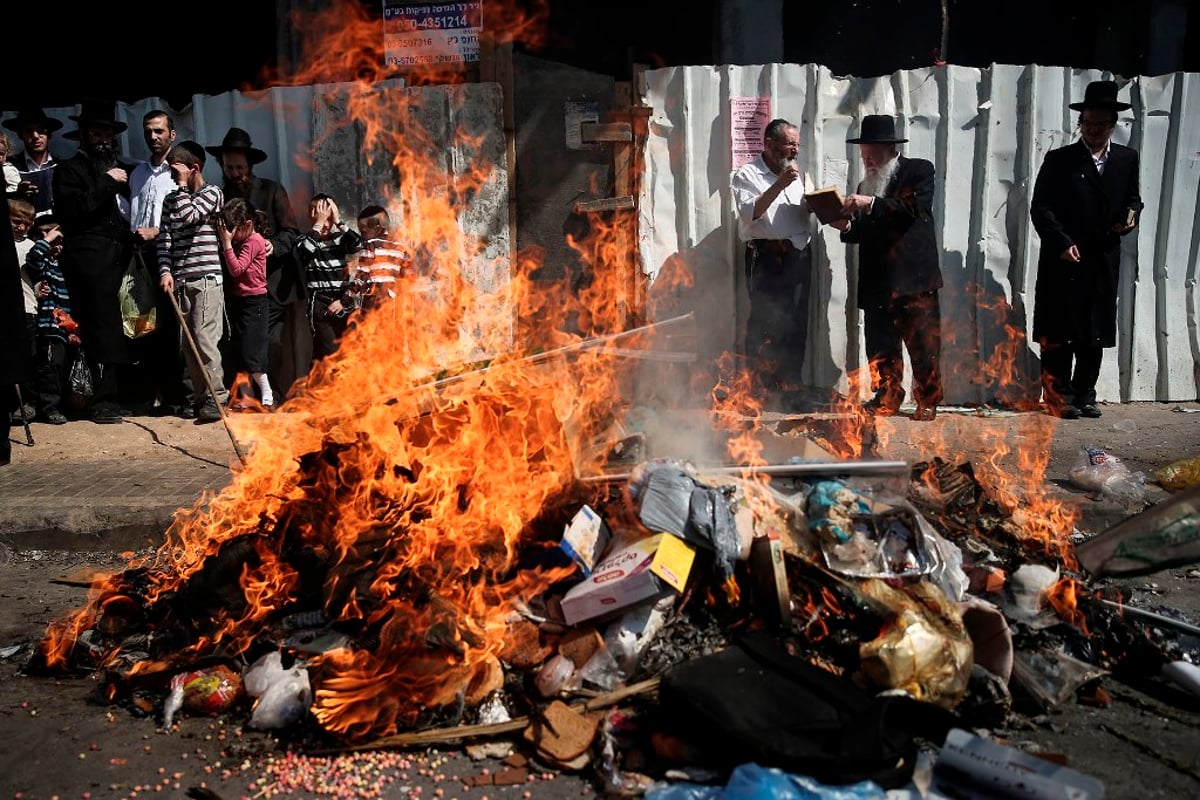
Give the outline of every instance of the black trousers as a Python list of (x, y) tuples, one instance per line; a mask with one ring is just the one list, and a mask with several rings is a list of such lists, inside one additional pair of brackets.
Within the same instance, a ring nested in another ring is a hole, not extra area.
[(767, 389), (780, 390), (796, 390), (802, 386), (801, 374), (807, 342), (809, 304), (812, 276), (811, 249), (798, 250), (788, 240), (755, 240), (746, 244), (745, 257), (745, 271), (750, 310), (747, 322), (744, 349), (752, 368), (757, 371)]
[(903, 386), (903, 347), (907, 348), (913, 372), (913, 388), (916, 402), (920, 405), (935, 407), (943, 400), (943, 391), (940, 363), (941, 336), (940, 331), (940, 308), (937, 290), (928, 292), (900, 296), (884, 305), (864, 309), (864, 329), (866, 350), (872, 373), (874, 392), (890, 405), (898, 405), (906, 395)]
[(34, 360), (36, 375), (37, 411), (43, 416), (53, 411), (61, 411), (63, 406), (64, 390), (66, 383), (67, 345), (62, 339), (43, 336), (37, 339), (36, 345), (37, 349)]
[(1092, 344), (1054, 342), (1041, 340), (1041, 376), (1044, 402), (1056, 406), (1069, 405), (1080, 406), (1094, 404), (1096, 399), (1095, 388), (1101, 368), (1103, 348)]

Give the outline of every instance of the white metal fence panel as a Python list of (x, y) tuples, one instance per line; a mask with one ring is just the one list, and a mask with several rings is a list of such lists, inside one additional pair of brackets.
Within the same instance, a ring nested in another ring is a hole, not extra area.
[[(742, 278), (742, 254), (727, 186), (732, 169), (731, 99), (769, 97), (772, 116), (787, 118), (801, 126), (801, 163), (815, 184), (854, 188), (862, 173), (855, 146), (844, 143), (867, 113), (895, 114), (907, 154), (933, 160), (940, 180), (935, 201), (946, 287), (941, 294), (947, 402), (1033, 402), (1038, 398), (1038, 347), (1029, 339), (1040, 242), (1028, 218), (1031, 189), (1046, 151), (1075, 140), (1077, 113), (1069, 109), (1090, 81), (1115, 77), (1096, 70), (994, 64), (991, 68), (929, 67), (870, 78), (838, 77), (819, 65), (769, 64), (748, 66), (676, 67), (644, 72), (641, 100), (652, 108), (641, 201), (640, 250), (643, 268), (655, 284), (663, 265), (682, 260), (694, 278), (688, 287), (672, 286), (672, 312), (689, 305), (701, 320), (702, 363), (713, 363), (722, 352), (735, 350), (746, 303)], [(1097, 393), (1104, 401), (1191, 400), (1200, 395), (1200, 338), (1196, 282), (1200, 235), (1200, 82), (1192, 73), (1121, 80), (1120, 97), (1134, 106), (1122, 114), (1113, 140), (1141, 151), (1141, 191), (1146, 205), (1139, 230), (1123, 241), (1117, 347), (1106, 354)], [(805, 376), (812, 385), (847, 389), (851, 372), (864, 367), (860, 316), (854, 306), (855, 250), (841, 244), (835, 231), (826, 227), (816, 233), (813, 301)]]

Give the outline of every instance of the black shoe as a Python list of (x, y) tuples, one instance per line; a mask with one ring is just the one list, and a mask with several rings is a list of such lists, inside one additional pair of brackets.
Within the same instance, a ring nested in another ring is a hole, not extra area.
[(936, 406), (927, 406), (918, 404), (918, 405), (912, 417), (913, 421), (933, 421), (936, 417)]
[(1093, 404), (1085, 404), (1079, 408), (1079, 413), (1081, 417), (1094, 419), (1102, 417), (1102, 412)]
[(877, 394), (863, 405), (863, 409), (869, 414), (876, 416), (892, 416), (898, 413), (903, 397), (888, 397), (881, 394)]
[(218, 421), (222, 418), (220, 411), (214, 403), (205, 403), (198, 411), (196, 417), (198, 422), (213, 422)]
[(1081, 415), (1081, 410), (1069, 403), (1064, 405), (1050, 405), (1046, 406), (1046, 414), (1055, 417), (1063, 419), (1078, 419)]
[(48, 424), (57, 425), (67, 424), (68, 420), (66, 416), (56, 409), (52, 409), (47, 411), (41, 416), (41, 420)]
[(178, 416), (183, 419), (195, 419), (197, 411), (194, 407), (185, 404), (178, 409)]
[(91, 416), (92, 421), (98, 424), (113, 424), (123, 422), (123, 417), (116, 408), (103, 407), (94, 410)]
[(25, 420), (33, 421), (36, 417), (36, 409), (31, 405), (26, 403), (11, 413), (10, 420), (11, 424), (18, 425), (23, 424)]

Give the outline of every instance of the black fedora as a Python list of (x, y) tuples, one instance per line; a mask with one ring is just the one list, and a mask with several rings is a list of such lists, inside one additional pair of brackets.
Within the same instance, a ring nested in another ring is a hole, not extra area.
[(1122, 111), (1133, 107), (1128, 103), (1117, 101), (1118, 87), (1116, 81), (1106, 80), (1090, 82), (1085, 91), (1084, 100), (1069, 104), (1069, 109), (1081, 111), (1088, 108)]
[(19, 110), (16, 116), (3, 122), (3, 127), (18, 133), (23, 126), (29, 124), (44, 126), (48, 131), (52, 132), (64, 127), (62, 122), (45, 114), (43, 109), (35, 107), (28, 107)]
[(242, 151), (246, 153), (247, 161), (251, 164), (261, 163), (267, 159), (267, 154), (261, 150), (253, 147), (250, 136), (245, 130), (235, 127), (231, 127), (226, 134), (221, 145), (204, 148), (212, 155), (219, 158), (227, 151)]
[(862, 120), (859, 137), (847, 139), (847, 143), (859, 144), (903, 143), (909, 141), (905, 138), (896, 137), (894, 120), (891, 116), (883, 115), (867, 115)]
[(114, 135), (127, 130), (127, 124), (116, 119), (116, 103), (112, 101), (91, 99), (83, 101), (80, 105), (80, 113), (73, 115), (67, 115), (69, 119), (77, 123), (79, 129), (65, 133), (63, 138), (78, 140), (80, 132), (83, 128), (93, 126), (102, 126), (110, 128)]

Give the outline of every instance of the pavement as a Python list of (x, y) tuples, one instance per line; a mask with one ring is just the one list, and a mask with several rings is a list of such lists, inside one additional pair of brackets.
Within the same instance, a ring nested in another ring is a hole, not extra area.
[[(254, 458), (254, 448), (291, 424), (303, 424), (300, 414), (231, 413), (224, 422), (204, 424), (167, 416), (128, 417), (122, 424), (104, 425), (75, 420), (64, 425), (30, 424), (34, 445), (28, 446), (22, 426), (12, 427), (13, 463), (0, 469), (0, 544), (12, 549), (135, 550), (159, 546), (176, 510), (190, 508), (229, 484), (243, 457)], [(1129, 514), (1129, 507), (1071, 486), (1067, 475), (1084, 447), (1100, 447), (1146, 478), (1146, 503), (1154, 502), (1167, 494), (1153, 483), (1153, 469), (1200, 453), (1200, 407), (1196, 402), (1111, 404), (1105, 406), (1102, 420), (1052, 420), (1037, 413), (982, 412), (972, 409), (942, 409), (934, 422), (916, 422), (903, 415), (877, 420), (878, 458), (915, 462), (936, 455), (1004, 464), (1015, 476), (1028, 469), (1030, 459), (1046, 458), (1044, 481), (1054, 491), (1082, 507), (1085, 524), (1098, 531)], [(770, 430), (794, 437), (804, 426), (805, 415), (765, 414), (763, 420)]]

